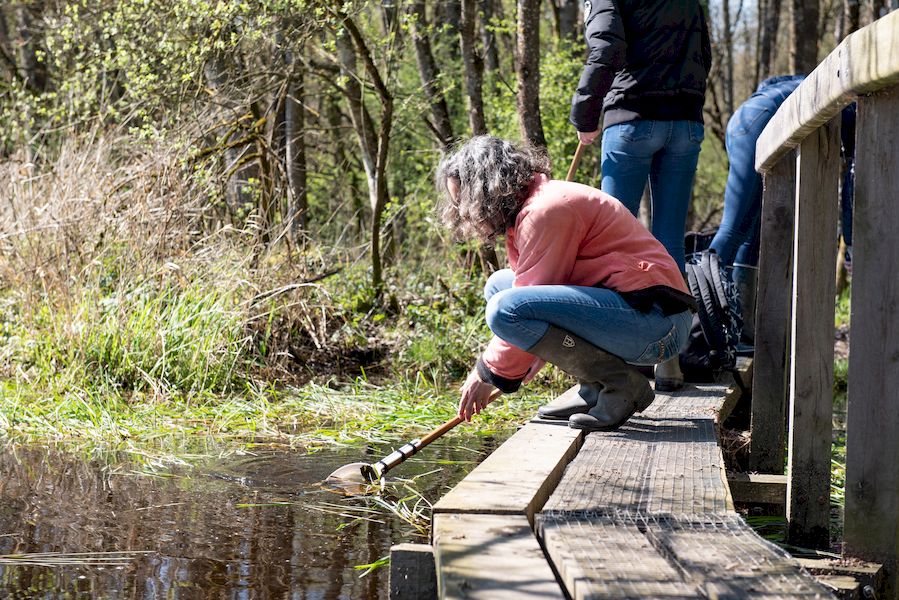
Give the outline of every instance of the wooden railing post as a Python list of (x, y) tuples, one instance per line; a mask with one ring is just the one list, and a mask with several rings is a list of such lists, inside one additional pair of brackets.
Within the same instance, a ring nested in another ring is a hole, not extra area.
[(755, 324), (755, 346), (751, 425), (750, 468), (756, 472), (782, 474), (785, 466), (785, 449), (787, 348), (791, 310), (790, 297), (796, 175), (796, 154), (792, 151), (777, 162), (764, 177), (763, 202), (761, 217), (761, 240)]
[(887, 579), (887, 598), (895, 598), (899, 592), (896, 561), (899, 554), (899, 89), (893, 88), (890, 92), (858, 99), (856, 181), (854, 219), (853, 266), (847, 431), (846, 499), (844, 535), (844, 551), (846, 555), (884, 563)]
[(834, 120), (822, 126), (801, 142), (799, 150), (793, 258), (792, 313), (790, 375), (790, 417), (787, 503), (788, 537), (790, 543), (806, 547), (829, 548), (833, 382), (835, 286), (834, 276), (836, 260), (840, 162), (839, 115)]

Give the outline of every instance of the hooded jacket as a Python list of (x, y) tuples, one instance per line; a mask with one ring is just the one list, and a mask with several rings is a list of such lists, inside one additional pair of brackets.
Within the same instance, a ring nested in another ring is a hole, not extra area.
[(589, 54), (573, 99), (570, 120), (579, 132), (592, 132), (598, 130), (600, 116), (604, 108), (603, 127), (637, 119), (656, 120), (689, 120), (703, 122), (702, 111), (711, 61), (711, 48), (705, 13), (698, 0), (588, 0), (584, 2), (585, 32)]

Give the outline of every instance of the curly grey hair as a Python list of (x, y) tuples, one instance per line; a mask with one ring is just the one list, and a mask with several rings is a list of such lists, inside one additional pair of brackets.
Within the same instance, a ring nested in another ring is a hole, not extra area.
[[(520, 145), (488, 135), (472, 137), (441, 160), (436, 171), (435, 180), (438, 192), (443, 195), (436, 208), (441, 221), (461, 239), (477, 239), (490, 242), (512, 225), (523, 203), (535, 173), (550, 174), (550, 164), (545, 152), (528, 145)], [(459, 195), (454, 199), (449, 191), (448, 182), (451, 177), (459, 182)]]

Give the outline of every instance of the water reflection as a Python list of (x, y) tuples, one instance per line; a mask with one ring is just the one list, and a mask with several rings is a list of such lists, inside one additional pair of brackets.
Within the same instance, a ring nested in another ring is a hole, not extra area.
[[(122, 456), (87, 459), (51, 450), (19, 447), (0, 450), (0, 556), (21, 553), (75, 553), (113, 551), (151, 551), (131, 557), (126, 566), (29, 566), (0, 564), (0, 598), (251, 599), (279, 598), (328, 600), (388, 597), (387, 570), (380, 568), (362, 579), (354, 566), (371, 563), (388, 554), (391, 544), (414, 540), (414, 529), (389, 513), (376, 514), (378, 522), (357, 520), (316, 509), (320, 504), (342, 503), (351, 508), (366, 501), (356, 498), (341, 498), (317, 484), (338, 466), (361, 459), (359, 448), (313, 453), (263, 452), (206, 461), (194, 468), (178, 468), (159, 474), (140, 473), (137, 465)], [(430, 472), (415, 481), (415, 488), (433, 503), (496, 444), (494, 439), (470, 438), (460, 444), (458, 435), (450, 442), (437, 442), (390, 475), (405, 478)], [(369, 449), (371, 456), (380, 456), (392, 450), (387, 446)]]

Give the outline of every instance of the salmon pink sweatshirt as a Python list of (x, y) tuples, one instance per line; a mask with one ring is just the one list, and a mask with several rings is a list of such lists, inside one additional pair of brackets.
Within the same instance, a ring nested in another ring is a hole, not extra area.
[[(561, 284), (603, 287), (620, 292), (631, 292), (659, 286), (670, 288), (690, 298), (690, 293), (676, 264), (661, 243), (615, 198), (594, 188), (574, 182), (551, 180), (544, 174), (536, 174), (527, 198), (512, 227), (506, 231), (506, 245), (510, 266), (515, 275), (514, 287)], [(504, 379), (521, 380), (534, 360), (534, 356), (494, 336), (479, 360), (490, 372)]]

